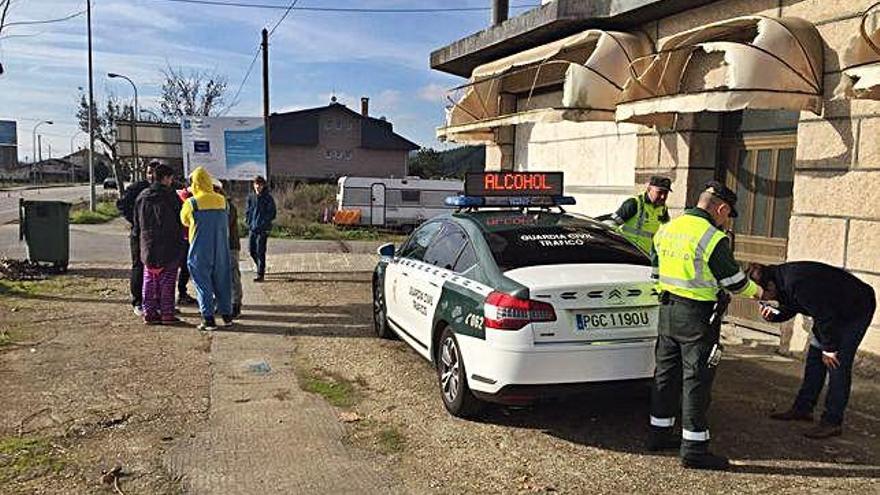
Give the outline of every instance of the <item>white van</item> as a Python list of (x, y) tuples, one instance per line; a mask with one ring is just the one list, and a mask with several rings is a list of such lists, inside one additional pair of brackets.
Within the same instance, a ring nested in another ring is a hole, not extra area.
[(463, 181), (448, 179), (436, 180), (423, 179), (418, 177), (392, 178), (358, 177), (345, 176), (338, 179), (337, 208), (338, 212), (352, 212), (359, 211), (359, 216), (350, 224), (402, 228), (407, 229), (419, 225), (425, 220), (441, 214), (449, 212), (452, 208), (444, 204), (445, 197), (459, 195), (463, 190)]

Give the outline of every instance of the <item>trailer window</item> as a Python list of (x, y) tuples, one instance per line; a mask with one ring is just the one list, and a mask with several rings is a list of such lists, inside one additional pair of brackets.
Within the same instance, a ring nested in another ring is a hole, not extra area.
[(405, 190), (401, 190), (401, 198), (403, 202), (414, 203), (419, 203), (421, 199), (421, 191), (417, 190), (409, 190), (403, 189)]

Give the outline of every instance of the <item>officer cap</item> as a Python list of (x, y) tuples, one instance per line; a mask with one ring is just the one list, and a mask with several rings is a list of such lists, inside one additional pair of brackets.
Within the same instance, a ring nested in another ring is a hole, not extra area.
[(730, 216), (735, 218), (739, 215), (736, 209), (737, 196), (736, 193), (720, 182), (712, 180), (706, 183), (705, 187), (705, 191), (728, 204), (731, 208), (731, 212)]
[(649, 186), (654, 186), (667, 191), (671, 191), (671, 179), (667, 177), (659, 176), (651, 176), (649, 182)]

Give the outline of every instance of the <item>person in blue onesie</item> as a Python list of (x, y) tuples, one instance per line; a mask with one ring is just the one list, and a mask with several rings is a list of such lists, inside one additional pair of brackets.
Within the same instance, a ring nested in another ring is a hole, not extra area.
[(222, 327), (232, 326), (231, 277), (228, 233), (228, 221), (226, 201), (223, 195), (214, 192), (211, 175), (202, 167), (198, 167), (190, 174), (193, 196), (184, 202), (180, 215), (181, 222), (189, 229), (189, 247), (187, 263), (196, 290), (202, 321), (198, 328), (202, 330), (215, 330), (217, 326), (214, 316), (215, 307), (222, 316)]

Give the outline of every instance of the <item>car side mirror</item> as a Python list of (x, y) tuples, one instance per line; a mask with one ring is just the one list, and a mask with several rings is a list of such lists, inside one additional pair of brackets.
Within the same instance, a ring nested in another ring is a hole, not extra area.
[(387, 243), (380, 246), (377, 250), (377, 254), (383, 257), (393, 257), (395, 254), (395, 247), (393, 243)]

